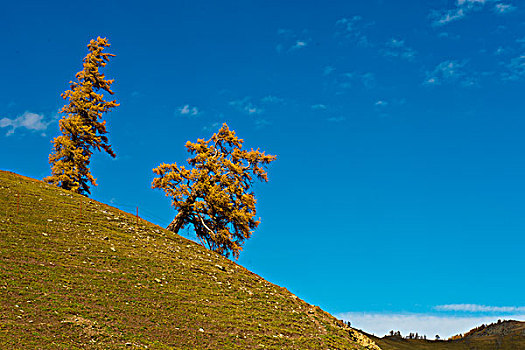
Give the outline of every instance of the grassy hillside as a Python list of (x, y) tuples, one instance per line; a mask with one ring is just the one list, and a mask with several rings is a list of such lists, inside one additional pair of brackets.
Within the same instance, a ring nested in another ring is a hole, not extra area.
[(509, 321), (502, 322), (504, 323), (490, 325), (481, 330), (473, 332), (466, 337), (461, 339), (450, 341), (410, 340), (397, 337), (390, 337), (378, 338), (370, 336), (383, 350), (525, 350), (525, 322)]
[(240, 266), (188, 240), (147, 222), (108, 206), (31, 179), (0, 171), (0, 349), (77, 349), (82, 348), (107, 349), (379, 349), (368, 338), (347, 327), (320, 309), (304, 302), (286, 290), (270, 283)]

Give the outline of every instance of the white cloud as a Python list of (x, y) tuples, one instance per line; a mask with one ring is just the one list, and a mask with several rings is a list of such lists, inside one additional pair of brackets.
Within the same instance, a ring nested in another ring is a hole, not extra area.
[(346, 120), (346, 117), (338, 116), (340, 117), (333, 117), (327, 118), (327, 121), (332, 122), (339, 123), (337, 122), (342, 122)]
[(379, 101), (375, 102), (375, 106), (382, 107), (386, 107), (388, 104), (388, 102), (383, 100), (377, 100)]
[(272, 124), (271, 122), (265, 119), (258, 119), (255, 121), (255, 125), (257, 129), (259, 129), (268, 126)]
[(386, 42), (384, 47), (381, 51), (383, 55), (391, 57), (395, 57), (404, 59), (409, 60), (413, 60), (414, 56), (415, 56), (416, 52), (415, 50), (405, 45), (405, 41), (403, 40), (393, 38)]
[(472, 7), (478, 5), (483, 5), (492, 0), (457, 0), (457, 5), (460, 6)]
[(489, 312), (512, 313), (525, 313), (525, 307), (507, 306), (492, 306), (473, 304), (448, 304), (444, 305), (439, 305), (435, 307), (436, 310), (441, 311), (454, 311), (477, 312)]
[(466, 63), (455, 60), (448, 60), (440, 63), (435, 67), (433, 71), (427, 73), (423, 85), (436, 85), (458, 83), (463, 86), (466, 87), (477, 85), (475, 77), (471, 75), (467, 75), (466, 68)]
[[(300, 35), (289, 29), (279, 29), (277, 32), (280, 42), (276, 46), (276, 51), (279, 53), (283, 52), (286, 47), (288, 52), (298, 50), (304, 48), (308, 45), (308, 40), (303, 37), (307, 35), (307, 30), (303, 30)], [(304, 38), (299, 37), (301, 36)]]
[(297, 40), (295, 44), (289, 49), (294, 50), (306, 47), (307, 46), (307, 42), (302, 40)]
[(364, 32), (365, 29), (373, 24), (372, 22), (366, 23), (362, 20), (364, 19), (360, 16), (354, 16), (351, 18), (342, 18), (336, 21), (336, 35), (343, 37), (351, 41), (363, 46), (369, 46), (370, 44), (366, 35)]
[(440, 315), (401, 313), (396, 314), (376, 313), (367, 313), (349, 312), (336, 315), (337, 317), (346, 321), (350, 321), (353, 327), (378, 336), (382, 336), (387, 334), (392, 330), (399, 330), (404, 335), (416, 332), (421, 335), (427, 335), (427, 338), (433, 339), (437, 333), (441, 338), (448, 338), (459, 333), (464, 333), (475, 327), (485, 324), (496, 323), (498, 319), (505, 320), (525, 320), (525, 314), (507, 314), (503, 316), (499, 315), (467, 317)]
[(218, 122), (214, 122), (212, 123), (203, 127), (203, 131), (216, 131), (218, 130), (220, 125), (222, 125), (222, 123)]
[(509, 52), (509, 49), (499, 46), (494, 52), (494, 55), (499, 56), (499, 55), (503, 55), (508, 52)]
[(370, 89), (374, 87), (376, 83), (375, 76), (374, 74), (369, 72), (370, 73), (364, 73), (361, 77), (361, 81), (366, 88)]
[(273, 103), (271, 104), (276, 104), (284, 102), (284, 99), (276, 96), (270, 95), (263, 97), (261, 100), (262, 103), (266, 103), (268, 104)]
[(448, 32), (440, 32), (438, 35), (439, 38), (444, 38), (458, 40), (461, 38), (459, 34), (452, 34)]
[(333, 71), (334, 73), (335, 69), (334, 67), (329, 65), (330, 66), (325, 66), (323, 69), (323, 74), (326, 75), (330, 75)]
[(465, 10), (461, 8), (457, 8), (455, 9), (444, 11), (435, 11), (431, 13), (431, 18), (433, 18), (433, 20), (432, 24), (436, 26), (441, 26), (457, 20), (461, 19), (466, 16), (465, 15)]
[(363, 87), (366, 89), (371, 89), (375, 87), (376, 83), (375, 75), (370, 72), (365, 73), (353, 72), (349, 72), (340, 74), (336, 77), (334, 82), (339, 90), (341, 90), (336, 93), (344, 93), (347, 89), (354, 88)]
[(499, 3), (494, 6), (494, 11), (499, 14), (503, 14), (511, 12), (517, 9), (516, 8), (516, 7), (510, 4), (507, 4)]
[(185, 115), (196, 116), (200, 113), (198, 108), (194, 106), (192, 107), (189, 105), (187, 104), (182, 107), (178, 108), (178, 110), (180, 115)]
[(293, 31), (289, 29), (281, 28), (282, 29), (278, 29), (277, 34), (280, 36), (288, 38), (292, 38), (294, 35)]
[(244, 99), (236, 100), (229, 102), (229, 105), (235, 108), (240, 111), (249, 115), (255, 115), (260, 114), (264, 111), (263, 110), (252, 103), (249, 97), (245, 97)]
[(505, 80), (516, 81), (525, 78), (525, 54), (512, 58), (509, 63), (506, 64), (507, 71), (502, 74), (502, 79)]
[[(6, 127), (11, 129), (7, 130), (6, 137), (12, 134), (19, 128), (25, 128), (32, 131), (45, 131), (49, 125), (52, 121), (45, 122), (42, 114), (33, 113), (26, 111), (22, 115), (12, 119), (5, 117), (0, 120), (0, 127), (2, 128)], [(42, 133), (42, 136), (45, 136), (45, 133)]]
[(327, 108), (327, 106), (323, 104), (315, 104), (310, 107), (314, 110), (326, 110)]
[[(491, 2), (495, 2), (497, 0), (457, 0), (454, 8), (445, 10), (435, 10), (431, 12), (430, 17), (434, 26), (442, 26), (466, 17), (469, 13), (483, 9), (485, 5)], [(514, 6), (501, 3), (497, 3), (494, 8), (494, 11), (499, 14), (503, 14), (512, 11), (516, 8)]]

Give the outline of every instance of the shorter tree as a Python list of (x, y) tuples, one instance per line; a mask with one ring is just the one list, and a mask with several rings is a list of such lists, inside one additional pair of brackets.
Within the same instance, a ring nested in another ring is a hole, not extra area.
[(152, 171), (159, 176), (153, 180), (152, 187), (164, 190), (167, 196), (172, 198), (172, 204), (178, 212), (174, 219), (167, 228), (176, 233), (190, 223), (194, 227), (198, 239), (209, 248), (227, 257), (231, 254), (237, 259), (246, 239), (250, 238), (253, 231), (261, 222), (254, 219), (256, 212), (256, 201), (252, 188), (254, 177), (264, 182), (268, 181), (267, 174), (264, 168), (277, 157), (273, 155), (267, 155), (258, 149), (249, 151), (242, 149), (243, 140), (238, 138), (224, 123), (220, 130), (207, 141), (200, 139), (195, 143), (187, 142), (186, 147), (193, 157), (188, 159), (191, 169), (175, 164), (162, 164)]

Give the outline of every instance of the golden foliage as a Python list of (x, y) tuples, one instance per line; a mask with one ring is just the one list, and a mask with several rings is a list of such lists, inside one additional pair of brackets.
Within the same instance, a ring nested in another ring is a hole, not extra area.
[(452, 335), (449, 339), (448, 337), (448, 340), (459, 340), (463, 338), (463, 335), (462, 334), (458, 334), (453, 336)]
[(102, 120), (104, 113), (119, 105), (115, 100), (111, 101), (104, 100), (104, 95), (98, 92), (103, 90), (112, 95), (111, 86), (114, 80), (107, 80), (103, 74), (99, 72), (99, 68), (105, 66), (113, 55), (102, 51), (110, 45), (106, 38), (99, 38), (91, 40), (88, 46), (89, 52), (83, 61), (83, 70), (76, 74), (77, 82), (70, 82), (71, 89), (64, 92), (61, 96), (69, 101), (60, 112), (64, 114), (58, 124), (62, 135), (53, 139), (54, 151), (49, 157), (49, 161), (52, 166), (52, 175), (45, 178), (44, 181), (81, 194), (89, 194), (89, 184), (96, 186), (96, 182), (89, 169), (90, 158), (94, 150), (99, 151), (103, 150), (113, 157), (116, 157), (106, 135), (106, 121)]
[(253, 231), (261, 222), (254, 219), (256, 212), (255, 206), (256, 201), (252, 188), (254, 177), (264, 182), (268, 181), (267, 174), (264, 168), (277, 157), (273, 155), (268, 155), (258, 150), (242, 150), (243, 140), (238, 138), (224, 123), (220, 130), (207, 141), (200, 139), (195, 143), (187, 141), (186, 148), (194, 156), (187, 161), (193, 168), (189, 169), (175, 164), (162, 164), (152, 171), (159, 176), (152, 181), (152, 188), (163, 189), (168, 197), (172, 198), (172, 204), (179, 213), (168, 227), (174, 233), (189, 224), (193, 225), (198, 238), (211, 249), (227, 257), (231, 254), (237, 259), (245, 239), (249, 239)]

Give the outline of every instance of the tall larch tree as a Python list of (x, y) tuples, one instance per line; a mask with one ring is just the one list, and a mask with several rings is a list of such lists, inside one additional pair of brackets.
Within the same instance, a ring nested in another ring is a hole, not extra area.
[(120, 105), (115, 100), (106, 102), (103, 92), (113, 95), (111, 87), (114, 80), (109, 80), (98, 70), (106, 65), (110, 57), (115, 56), (103, 50), (110, 45), (106, 38), (94, 39), (87, 45), (89, 52), (83, 60), (83, 69), (76, 74), (76, 82), (71, 81), (70, 90), (65, 91), (61, 96), (69, 102), (61, 109), (62, 117), (58, 124), (63, 134), (53, 139), (54, 152), (50, 154), (49, 159), (52, 174), (43, 180), (47, 182), (68, 190), (85, 195), (90, 194), (90, 185), (96, 186), (96, 180), (92, 175), (89, 167), (91, 155), (95, 151), (104, 151), (112, 157), (116, 157), (107, 138), (106, 122), (103, 118), (103, 114)]
[(197, 236), (203, 245), (227, 257), (231, 254), (238, 259), (244, 241), (249, 238), (261, 221), (255, 219), (256, 211), (256, 201), (252, 188), (255, 178), (267, 182), (266, 166), (277, 158), (273, 155), (267, 155), (258, 149), (249, 151), (241, 149), (244, 141), (236, 136), (234, 131), (230, 129), (225, 123), (209, 140), (198, 139), (197, 143), (187, 142), (186, 149), (194, 156), (187, 160), (191, 169), (175, 164), (162, 164), (152, 171), (160, 177), (153, 178), (152, 187), (162, 189), (172, 200), (172, 205), (178, 212), (168, 229), (176, 233), (190, 223), (194, 228)]

